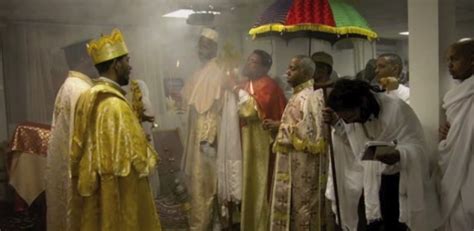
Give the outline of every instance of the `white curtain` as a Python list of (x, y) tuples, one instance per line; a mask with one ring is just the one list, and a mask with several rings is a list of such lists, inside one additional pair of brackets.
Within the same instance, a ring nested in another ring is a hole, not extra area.
[(376, 54), (375, 43), (374, 41), (372, 42), (365, 39), (357, 38), (353, 38), (352, 40), (351, 38), (354, 48), (354, 63), (355, 73), (357, 73), (360, 71), (365, 69), (366, 64), (370, 59), (375, 58)]
[[(131, 77), (144, 80), (150, 89), (150, 96), (153, 106), (158, 114), (159, 123), (167, 129), (178, 127), (180, 122), (176, 117), (165, 110), (163, 83), (162, 79), (168, 76), (175, 75), (174, 70), (162, 69), (162, 65), (168, 65), (167, 60), (172, 59), (177, 60), (172, 56), (181, 56), (183, 60), (181, 62), (185, 70), (181, 70), (180, 77), (185, 78), (190, 75), (191, 70), (196, 68), (196, 64), (188, 60), (198, 60), (194, 56), (195, 43), (188, 42), (180, 46), (179, 44), (188, 41), (197, 41), (199, 27), (184, 31), (166, 32), (177, 28), (172, 26), (159, 28), (124, 26), (80, 25), (21, 22), (8, 24), (5, 31), (4, 50), (4, 70), (7, 119), (9, 135), (11, 135), (17, 124), (23, 121), (29, 121), (50, 124), (55, 96), (66, 76), (68, 69), (62, 48), (70, 44), (92, 38), (96, 38), (101, 34), (108, 34), (115, 27), (121, 28), (130, 52), (132, 71)], [(191, 36), (182, 36), (188, 34), (195, 34), (195, 38)], [(177, 33), (176, 37), (170, 34)]]

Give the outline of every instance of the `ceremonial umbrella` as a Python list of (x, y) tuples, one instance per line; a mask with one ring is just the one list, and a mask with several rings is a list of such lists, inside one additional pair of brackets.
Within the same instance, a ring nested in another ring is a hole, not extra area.
[[(288, 41), (293, 38), (299, 38), (304, 37), (309, 38), (309, 55), (311, 55), (311, 39), (313, 38), (328, 41), (332, 45), (338, 41), (345, 38), (362, 38), (370, 41), (376, 39), (377, 35), (374, 31), (370, 29), (365, 19), (350, 5), (343, 0), (276, 0), (271, 6), (267, 8), (250, 30), (249, 33), (254, 39), (267, 36), (275, 36), (280, 37)], [(335, 192), (337, 221), (342, 225), (341, 218), (338, 191), (336, 176), (335, 162), (331, 135), (328, 135), (329, 150), (331, 159), (331, 164), (333, 183)], [(323, 90), (326, 100), (326, 89), (324, 86)], [(327, 125), (327, 129), (330, 130), (330, 125)]]
[(300, 38), (302, 37), (319, 39), (327, 41), (333, 44), (338, 41), (345, 38), (364, 38), (370, 41), (376, 39), (377, 35), (374, 31), (370, 29), (365, 19), (349, 4), (342, 0), (276, 0), (271, 6), (267, 8), (250, 30), (249, 33), (253, 38), (257, 38), (274, 35), (287, 40), (294, 38)]

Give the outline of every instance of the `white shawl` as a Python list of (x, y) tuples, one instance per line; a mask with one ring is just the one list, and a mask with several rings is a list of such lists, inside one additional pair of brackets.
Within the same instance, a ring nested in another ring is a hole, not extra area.
[(217, 161), (218, 187), (218, 198), (220, 202), (241, 202), (242, 180), (242, 149), (241, 144), (238, 112), (237, 99), (230, 92), (226, 91), (224, 95), (224, 105), (222, 110), (222, 116), (218, 138)]
[[(411, 108), (400, 99), (390, 97), (384, 94), (375, 94), (381, 108), (379, 117), (363, 124), (345, 124), (344, 129), (347, 140), (335, 137), (335, 143), (336, 168), (338, 175), (338, 183), (340, 196), (346, 197), (341, 202), (343, 224), (348, 230), (356, 230), (357, 224), (357, 205), (363, 189), (365, 199), (366, 215), (368, 223), (381, 218), (379, 199), (379, 192), (382, 174), (392, 174), (400, 171), (400, 185), (399, 190), (400, 208), (400, 221), (406, 224), (413, 230), (426, 230), (425, 212), (427, 211), (425, 200), (429, 200), (431, 204), (434, 197), (428, 188), (432, 186), (429, 176), (429, 162), (430, 156), (427, 149), (421, 125), (417, 117)], [(392, 166), (389, 166), (377, 161), (360, 161), (365, 143), (370, 140), (387, 141), (397, 140), (398, 144), (396, 148), (400, 153), (400, 162)], [(334, 193), (332, 185), (332, 179), (328, 179), (329, 184), (326, 195), (330, 199), (334, 200)], [(345, 145), (347, 147), (336, 147)]]
[(454, 205), (459, 195), (462, 199), (464, 213), (470, 214), (470, 218), (474, 217), (474, 199), (472, 199), (474, 188), (474, 121), (473, 117), (474, 113), (474, 76), (472, 76), (456, 86), (445, 95), (443, 107), (446, 111), (447, 120), (451, 125), (447, 138), (439, 143), (440, 166), (442, 174), (441, 183), (441, 206), (443, 213), (444, 220), (449, 217), (453, 210)]

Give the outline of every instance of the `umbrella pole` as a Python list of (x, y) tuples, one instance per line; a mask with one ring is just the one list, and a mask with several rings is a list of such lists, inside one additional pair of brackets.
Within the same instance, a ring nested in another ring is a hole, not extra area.
[[(330, 124), (326, 124), (326, 128), (328, 132), (327, 134), (327, 138), (329, 146), (331, 164), (333, 187), (334, 187), (336, 204), (336, 213), (337, 221), (339, 221), (339, 226), (336, 225), (336, 227), (339, 227), (338, 230), (342, 230), (342, 222), (341, 218), (340, 205), (338, 191), (337, 180), (335, 162), (334, 150), (331, 132), (331, 126)], [(327, 88), (323, 88), (323, 93), (324, 101), (327, 102)]]

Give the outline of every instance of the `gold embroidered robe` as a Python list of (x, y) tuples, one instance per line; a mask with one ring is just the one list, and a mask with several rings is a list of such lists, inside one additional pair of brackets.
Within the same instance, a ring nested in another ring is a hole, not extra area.
[(161, 230), (158, 216), (148, 180), (148, 176), (156, 164), (156, 154), (147, 141), (140, 123), (123, 95), (123, 90), (116, 85), (100, 80), (97, 84), (79, 98), (76, 108), (76, 115), (71, 154), (71, 166), (74, 197), (72, 211), (74, 230), (94, 231), (99, 230), (103, 231), (114, 230), (126, 231), (143, 230)]
[(323, 97), (322, 90), (313, 91), (313, 80), (310, 80), (296, 87), (293, 95), (289, 100), (282, 117), (280, 128), (274, 144), (273, 149), (277, 154), (272, 194), (271, 217), (270, 230), (319, 230), (323, 227), (325, 212), (324, 208), (325, 203), (324, 191), (326, 183), (327, 157), (327, 149), (324, 137), (324, 130), (321, 110), (323, 106)]
[(267, 231), (270, 212), (269, 198), (269, 194), (271, 179), (269, 172), (273, 169), (273, 161), (270, 155), (274, 155), (271, 151), (271, 145), (273, 140), (270, 132), (263, 129), (262, 120), (269, 119), (279, 121), (283, 112), (286, 102), (286, 100), (282, 91), (274, 80), (267, 76), (263, 76), (257, 79), (251, 80), (244, 83), (244, 90), (240, 90), (239, 95), (239, 115), (241, 122), (241, 129), (243, 157), (243, 180), (241, 213), (241, 230), (250, 231)]
[(79, 96), (90, 88), (93, 84), (91, 79), (82, 73), (74, 71), (70, 71), (65, 81), (58, 92), (55, 102), (53, 115), (51, 136), (49, 141), (48, 150), (45, 183), (46, 181), (47, 217), (47, 226), (49, 231), (64, 231), (71, 230), (70, 223), (71, 183), (69, 163), (69, 154), (74, 118), (74, 109)]
[(216, 157), (217, 151), (217, 135), (219, 128), (223, 98), (222, 80), (225, 75), (214, 58), (196, 72), (186, 84), (183, 89), (183, 97), (188, 106), (188, 111), (187, 138), (182, 166), (191, 200), (190, 205), (189, 226), (190, 230), (208, 230), (212, 224), (212, 220), (216, 211), (217, 177)]

